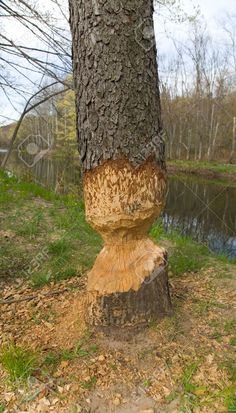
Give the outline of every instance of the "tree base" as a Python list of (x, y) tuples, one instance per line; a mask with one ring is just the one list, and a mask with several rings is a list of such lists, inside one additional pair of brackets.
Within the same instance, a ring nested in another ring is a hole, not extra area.
[(90, 292), (88, 295), (87, 322), (90, 326), (111, 327), (123, 327), (130, 326), (134, 327), (146, 325), (153, 321), (157, 321), (164, 317), (172, 314), (172, 308), (169, 289), (167, 265), (162, 265), (155, 269), (155, 271), (150, 276), (146, 278), (137, 291), (131, 290), (127, 292), (116, 293), (100, 296), (95, 292)]

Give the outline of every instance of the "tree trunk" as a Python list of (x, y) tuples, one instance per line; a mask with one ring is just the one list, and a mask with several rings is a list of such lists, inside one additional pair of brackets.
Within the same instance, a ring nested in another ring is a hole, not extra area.
[(166, 191), (166, 174), (162, 131), (161, 114), (152, 13), (153, 7), (151, 0), (120, 1), (116, 0), (69, 0), (70, 8), (70, 20), (73, 42), (73, 64), (77, 109), (79, 149), (84, 177), (84, 193), (87, 221), (102, 235), (105, 244), (88, 276), (88, 319), (91, 324), (103, 326), (147, 323), (171, 312), (167, 273), (166, 251), (157, 246), (148, 238), (149, 228), (162, 209)]
[(232, 143), (232, 147), (230, 155), (229, 163), (233, 163), (233, 159), (235, 151), (236, 141), (236, 117), (234, 117), (233, 120), (233, 126)]

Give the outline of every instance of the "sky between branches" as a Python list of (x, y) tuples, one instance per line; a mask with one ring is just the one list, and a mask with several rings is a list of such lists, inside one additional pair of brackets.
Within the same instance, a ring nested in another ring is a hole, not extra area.
[[(200, 11), (208, 25), (208, 30), (216, 43), (217, 42), (221, 48), (222, 39), (217, 27), (217, 21), (222, 20), (226, 14), (236, 14), (236, 0), (182, 0), (182, 8), (186, 14), (193, 15), (195, 11), (199, 6)], [(188, 36), (188, 26), (186, 22), (178, 23), (165, 20), (165, 13), (161, 14), (161, 16), (156, 12), (154, 16), (156, 37), (159, 55), (170, 54), (174, 53), (173, 38), (180, 43)], [(12, 20), (5, 19), (4, 24), (4, 30), (14, 41), (30, 45), (32, 44), (32, 40), (24, 27), (17, 23), (12, 24)], [(13, 119), (18, 119), (22, 107), (24, 103), (23, 99), (16, 96), (14, 100), (14, 105), (17, 109), (17, 111), (13, 109), (13, 108), (2, 92), (0, 90), (0, 114)], [(47, 8), (49, 3), (45, 0), (41, 0), (40, 4)], [(3, 118), (0, 118), (0, 124), (2, 124)], [(41, 82), (40, 76), (37, 82)], [(25, 84), (28, 90), (29, 86)], [(5, 120), (8, 124), (10, 121)]]

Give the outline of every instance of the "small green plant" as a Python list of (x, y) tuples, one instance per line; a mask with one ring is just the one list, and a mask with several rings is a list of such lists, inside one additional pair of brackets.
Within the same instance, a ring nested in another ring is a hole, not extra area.
[(44, 359), (44, 364), (48, 366), (55, 366), (59, 363), (60, 359), (60, 356), (59, 355), (52, 352), (48, 352), (50, 353), (47, 353)]
[(234, 318), (233, 320), (227, 321), (224, 325), (224, 330), (226, 334), (231, 334), (236, 331), (236, 321)]
[(89, 353), (92, 354), (96, 353), (98, 350), (98, 348), (97, 344), (92, 344), (89, 349)]
[(98, 348), (96, 344), (93, 344), (87, 349), (82, 348), (82, 345), (85, 344), (83, 339), (82, 339), (75, 348), (70, 350), (66, 349), (62, 349), (61, 351), (57, 353), (53, 352), (50, 352), (46, 354), (43, 362), (46, 366), (51, 366), (55, 367), (56, 366), (62, 361), (66, 361), (73, 360), (77, 358), (81, 358), (88, 357), (97, 352)]
[(153, 225), (150, 231), (150, 236), (156, 241), (158, 241), (166, 236), (166, 232), (165, 231), (162, 223), (160, 219), (158, 219)]
[(166, 401), (171, 402), (174, 400), (178, 397), (178, 393), (174, 391), (175, 392), (171, 392), (168, 396), (165, 397)]
[(178, 248), (179, 249), (175, 249), (169, 259), (169, 263), (170, 269), (174, 275), (179, 276), (187, 272), (196, 272), (199, 270), (203, 267), (203, 263), (198, 257), (192, 256), (190, 255)]
[(32, 373), (35, 368), (37, 363), (37, 359), (35, 353), (28, 349), (24, 349), (23, 347), (17, 346), (13, 344), (2, 346), (0, 354), (0, 361), (5, 369), (8, 373), (12, 381), (16, 381), (17, 379), (26, 380)]
[(148, 378), (143, 381), (143, 385), (145, 388), (149, 388), (151, 385), (151, 380), (152, 379)]
[[(75, 350), (75, 352), (76, 356), (81, 357), (86, 357), (91, 355), (97, 352), (98, 350), (98, 346), (96, 344), (92, 344), (88, 349), (88, 350), (83, 348), (82, 345), (83, 347), (84, 340), (81, 340), (81, 342), (79, 342)], [(86, 337), (85, 340), (86, 342)]]
[(191, 380), (193, 376), (196, 372), (198, 367), (198, 363), (197, 362), (193, 362), (185, 367), (183, 371), (182, 378), (182, 385), (185, 393), (191, 393), (195, 390), (196, 386), (191, 382)]
[(49, 366), (55, 367), (62, 361), (67, 361), (72, 360), (76, 358), (76, 355), (74, 351), (72, 350), (64, 349), (57, 353), (54, 352), (50, 352), (46, 354), (44, 359), (43, 362), (44, 365)]
[(75, 352), (73, 351), (72, 351), (65, 349), (66, 350), (62, 350), (59, 356), (60, 360), (64, 361), (73, 360), (76, 356)]
[(55, 256), (61, 257), (62, 256), (67, 255), (70, 249), (70, 245), (69, 242), (62, 238), (53, 242), (49, 243), (48, 248), (49, 253)]
[[(194, 307), (196, 312), (200, 315), (207, 315), (210, 310), (214, 308), (227, 309), (228, 306), (225, 304), (215, 301), (208, 301), (197, 299), (195, 299), (194, 302)], [(225, 334), (221, 333), (223, 334), (219, 333), (223, 336)]]
[(3, 413), (5, 410), (5, 404), (1, 402), (0, 403), (0, 413)]
[(221, 342), (223, 338), (223, 334), (221, 332), (217, 331), (216, 331), (210, 335), (209, 338), (212, 339), (217, 340), (215, 341)]
[(42, 220), (43, 220), (43, 213), (40, 211), (36, 212), (33, 217), (29, 219), (26, 214), (25, 221), (17, 228), (16, 229), (16, 233), (21, 236), (29, 236), (29, 238), (31, 238), (35, 236), (39, 233), (40, 229), (40, 225)]
[(32, 276), (31, 281), (30, 283), (32, 287), (36, 288), (40, 288), (44, 286), (50, 282), (51, 280), (51, 274), (50, 272), (48, 273), (34, 273)]
[(236, 346), (236, 336), (235, 336), (231, 338), (230, 341), (230, 345), (232, 346)]
[(62, 271), (58, 271), (57, 274), (56, 272), (53, 278), (57, 281), (70, 279), (71, 278), (75, 276), (77, 272), (76, 269), (72, 268), (68, 268)]
[(227, 264), (228, 263), (235, 265), (236, 263), (236, 258), (231, 257), (228, 255), (221, 253), (223, 254), (218, 254), (217, 256), (218, 260), (222, 262), (223, 263)]
[(229, 376), (229, 379), (233, 382), (235, 382), (236, 380), (236, 360), (234, 359), (229, 359), (223, 363), (223, 367), (226, 369)]
[[(77, 406), (73, 406), (75, 407), (72, 407), (71, 413), (78, 413), (78, 409)], [(81, 411), (81, 410), (80, 409), (80, 411)], [(86, 413), (86, 412), (85, 411), (85, 413)]]
[(90, 390), (96, 385), (97, 379), (95, 376), (92, 376), (89, 380), (85, 381), (82, 381), (81, 383), (81, 387), (87, 390)]
[(231, 386), (223, 390), (224, 404), (227, 410), (227, 413), (236, 413), (236, 397), (235, 388)]
[(83, 349), (79, 348), (76, 350), (76, 354), (77, 356), (82, 358), (85, 357), (89, 356), (89, 352)]

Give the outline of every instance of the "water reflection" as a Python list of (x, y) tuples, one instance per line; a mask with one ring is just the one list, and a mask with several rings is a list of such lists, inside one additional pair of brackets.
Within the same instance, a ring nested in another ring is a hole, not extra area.
[[(53, 190), (58, 193), (69, 193), (74, 192), (80, 196), (82, 196), (81, 178), (81, 174), (79, 166), (79, 160), (68, 158), (50, 157), (42, 157), (33, 167), (28, 167), (18, 156), (17, 151), (13, 151), (10, 157), (7, 167), (10, 171), (15, 172), (17, 175), (26, 177), (45, 187)], [(0, 163), (2, 158), (0, 153)]]
[(236, 188), (199, 181), (177, 177), (169, 179), (169, 191), (165, 210), (163, 214), (163, 222), (166, 230), (175, 229), (179, 230), (182, 234), (191, 236), (199, 242), (203, 242), (207, 243), (210, 249), (216, 252), (223, 252), (232, 257), (236, 257)]
[[(236, 188), (216, 184), (202, 181), (195, 178), (185, 179), (180, 177), (176, 178), (169, 178), (169, 189), (165, 211), (162, 216), (165, 229), (168, 231), (174, 228), (178, 230), (185, 235), (189, 235), (199, 242), (207, 243), (212, 250), (218, 253), (223, 252), (232, 257), (236, 257)], [(32, 168), (26, 167), (14, 152), (11, 156), (8, 168), (17, 174), (33, 178), (35, 182), (54, 190), (59, 193), (68, 193), (72, 192), (76, 193), (79, 197), (82, 196), (81, 175), (78, 160), (55, 158), (43, 158)], [(0, 153), (0, 162), (2, 156)]]

